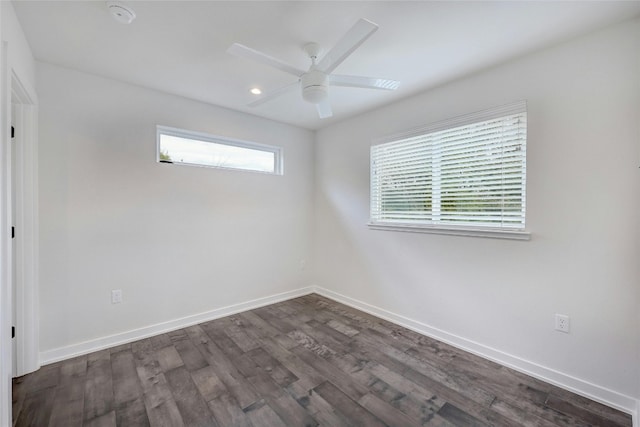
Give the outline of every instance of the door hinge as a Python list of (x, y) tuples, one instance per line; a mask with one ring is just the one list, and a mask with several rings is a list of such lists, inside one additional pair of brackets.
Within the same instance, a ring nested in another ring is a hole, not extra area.
[(15, 338), (15, 326), (12, 326), (11, 329), (11, 338)]
[(15, 129), (12, 125), (11, 127), (11, 138), (13, 139), (15, 136)]
[(11, 228), (11, 237), (12, 239), (15, 238), (15, 228), (13, 225)]

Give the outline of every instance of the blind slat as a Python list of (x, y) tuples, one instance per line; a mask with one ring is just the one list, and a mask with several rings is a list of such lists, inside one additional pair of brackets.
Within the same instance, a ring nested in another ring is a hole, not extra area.
[(443, 224), (513, 228), (524, 229), (525, 217), (526, 127), (526, 111), (495, 118), (495, 112), (491, 111), (486, 113), (493, 118), (483, 121), (480, 116), (478, 122), (415, 135), (373, 146), (371, 150), (371, 221), (400, 222), (409, 220), (414, 223), (434, 225)]

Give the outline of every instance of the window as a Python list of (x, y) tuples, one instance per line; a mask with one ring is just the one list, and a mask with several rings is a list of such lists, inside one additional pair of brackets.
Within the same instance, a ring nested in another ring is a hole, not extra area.
[(278, 147), (269, 146), (256, 143), (239, 141), (221, 137), (195, 132), (160, 126), (157, 126), (157, 132), (158, 162), (242, 170), (282, 175), (282, 150)]
[(406, 230), (527, 239), (529, 234), (525, 232), (526, 122), (526, 102), (522, 102), (445, 121), (390, 138), (371, 148), (371, 228)]

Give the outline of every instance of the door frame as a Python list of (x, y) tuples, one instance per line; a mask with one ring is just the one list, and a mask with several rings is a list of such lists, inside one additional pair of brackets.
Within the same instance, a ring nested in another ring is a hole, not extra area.
[[(0, 263), (0, 425), (12, 425), (11, 407), (13, 351), (11, 332), (13, 313), (15, 308), (18, 334), (16, 374), (21, 375), (39, 369), (38, 318), (38, 211), (37, 144), (38, 140), (37, 121), (37, 99), (34, 93), (26, 89), (19, 77), (11, 67), (8, 58), (8, 42), (0, 40)], [(14, 272), (13, 263), (11, 228), (14, 224), (12, 197), (12, 160), (11, 121), (12, 97), (16, 104), (16, 111), (23, 131), (21, 146), (16, 152), (16, 181), (20, 183), (20, 190), (15, 193), (16, 216), (22, 229), (20, 256)], [(13, 285), (14, 274), (20, 279), (16, 284), (16, 304), (14, 304)]]
[(37, 105), (33, 97), (24, 86), (17, 75), (11, 71), (11, 122), (17, 131), (11, 147), (16, 155), (13, 174), (15, 181), (12, 185), (15, 200), (13, 224), (16, 233), (14, 259), (15, 268), (13, 282), (15, 286), (13, 295), (16, 335), (14, 343), (16, 350), (16, 359), (14, 376), (20, 376), (36, 370), (40, 367), (39, 358), (38, 269), (38, 165), (37, 144), (38, 128)]
[(0, 425), (11, 425), (11, 388), (12, 350), (10, 329), (12, 318), (12, 274), (10, 270), (12, 266), (11, 250), (12, 246), (10, 231), (11, 197), (10, 191), (11, 187), (11, 169), (10, 122), (10, 104), (8, 70), (7, 42), (1, 40), (0, 49), (0, 101), (0, 153), (0, 304)]

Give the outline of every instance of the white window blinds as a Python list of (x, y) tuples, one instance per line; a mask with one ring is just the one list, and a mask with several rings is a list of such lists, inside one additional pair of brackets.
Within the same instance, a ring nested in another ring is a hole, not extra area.
[(404, 224), (411, 226), (491, 228), (495, 229), (524, 230), (525, 221), (526, 123), (526, 103), (519, 103), (447, 121), (394, 138), (389, 142), (373, 146), (371, 150), (371, 220), (373, 224)]

